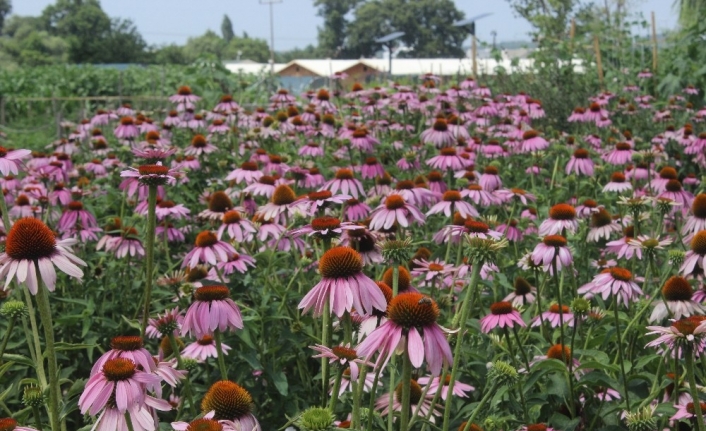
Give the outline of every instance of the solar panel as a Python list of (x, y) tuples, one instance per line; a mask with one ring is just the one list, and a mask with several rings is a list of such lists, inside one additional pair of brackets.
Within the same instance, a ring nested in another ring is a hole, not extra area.
[(492, 15), (492, 13), (484, 13), (471, 18), (469, 18), (457, 21), (453, 23), (453, 26), (459, 27), (461, 26), (465, 26), (473, 23), (478, 20), (488, 16)]
[(380, 43), (384, 43), (389, 42), (400, 37), (404, 35), (405, 33), (401, 31), (397, 31), (389, 34), (385, 36), (375, 39), (375, 42)]

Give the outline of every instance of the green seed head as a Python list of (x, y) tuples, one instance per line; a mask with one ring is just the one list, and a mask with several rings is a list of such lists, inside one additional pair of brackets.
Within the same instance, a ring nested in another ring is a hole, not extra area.
[(9, 300), (3, 304), (0, 308), (0, 314), (8, 317), (12, 319), (20, 318), (27, 315), (27, 309), (25, 304), (21, 301), (13, 300)]
[(41, 388), (32, 386), (26, 386), (24, 389), (22, 401), (25, 406), (32, 407), (39, 407), (44, 406), (45, 402)]
[(581, 297), (577, 297), (572, 301), (571, 306), (573, 313), (582, 315), (586, 315), (590, 309), (591, 305), (589, 301)]
[(296, 423), (301, 430), (308, 431), (325, 431), (334, 429), (334, 416), (328, 409), (319, 407), (310, 407), (310, 408), (301, 413)]
[(498, 360), (498, 361), (493, 362), (488, 372), (488, 380), (491, 381), (496, 382), (501, 385), (512, 386), (520, 379), (516, 369), (513, 366), (506, 362)]

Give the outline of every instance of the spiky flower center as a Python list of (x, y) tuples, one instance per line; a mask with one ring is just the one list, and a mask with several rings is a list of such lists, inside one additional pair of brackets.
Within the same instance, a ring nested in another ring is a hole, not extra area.
[(608, 211), (601, 207), (598, 212), (593, 213), (591, 216), (591, 224), (593, 228), (598, 228), (610, 225), (613, 221), (612, 216)]
[(223, 191), (215, 191), (210, 197), (208, 203), (208, 209), (213, 212), (224, 213), (229, 210), (233, 208), (233, 203), (229, 196)]
[(123, 358), (117, 358), (106, 361), (103, 367), (103, 373), (106, 379), (110, 381), (122, 381), (127, 380), (133, 376), (136, 372), (135, 363), (129, 359)]
[(321, 258), (319, 262), (319, 270), (323, 278), (345, 278), (354, 276), (362, 272), (363, 262), (360, 254), (350, 247), (339, 246), (328, 250)]
[(231, 210), (224, 213), (224, 214), (222, 218), (224, 224), (236, 224), (240, 223), (242, 219), (239, 211), (235, 210)]
[(399, 195), (390, 195), (386, 198), (385, 203), (385, 205), (388, 210), (395, 210), (404, 207), (406, 203), (403, 197)]
[(659, 174), (661, 179), (677, 179), (678, 177), (676, 170), (672, 167), (665, 167), (661, 169)]
[[(411, 276), (409, 272), (406, 268), (402, 266), (398, 266), (398, 293), (407, 290), (410, 286), (411, 280)], [(393, 268), (388, 268), (384, 273), (382, 278), (384, 283), (389, 286), (393, 286)]]
[(388, 307), (388, 318), (401, 327), (408, 329), (414, 327), (428, 327), (435, 323), (439, 315), (439, 310), (436, 302), (427, 296), (420, 293), (412, 292), (402, 292), (392, 299)]
[(311, 226), (314, 230), (319, 231), (330, 230), (338, 228), (342, 225), (338, 218), (327, 216), (323, 216), (325, 217), (320, 217), (315, 219), (311, 221)]
[[(527, 431), (547, 431), (547, 427), (545, 424), (541, 423), (537, 424), (535, 424), (527, 425)], [(559, 358), (560, 360), (562, 359), (560, 358)]]
[(576, 212), (574, 207), (568, 204), (558, 204), (551, 207), (549, 214), (550, 218), (554, 220), (574, 220), (576, 216)]
[(706, 193), (701, 193), (696, 196), (693, 202), (692, 207), (692, 211), (694, 216), (698, 218), (702, 219), (706, 218)]
[(280, 184), (275, 190), (272, 197), (272, 203), (279, 206), (288, 205), (296, 200), (296, 195), (294, 191), (289, 186), (285, 184)]
[(438, 120), (437, 118), (433, 125), (433, 130), (437, 131), (438, 132), (444, 132), (448, 131), (448, 126), (446, 120), (439, 118)]
[(543, 238), (543, 243), (548, 246), (553, 247), (564, 247), (567, 245), (567, 241), (563, 236), (559, 235), (548, 235)]
[(678, 330), (681, 334), (686, 335), (693, 335), (697, 327), (703, 322), (706, 317), (702, 316), (692, 316), (680, 319), (670, 325)]
[(332, 192), (331, 192), (327, 190), (323, 190), (321, 191), (317, 191), (308, 193), (308, 198), (312, 201), (320, 201), (328, 199), (332, 197)]
[(183, 85), (185, 86), (180, 86), (177, 91), (179, 95), (186, 96), (193, 94), (189, 86), (187, 86)]
[(176, 205), (174, 201), (168, 200), (162, 200), (156, 205), (160, 208), (166, 208), (164, 209), (174, 208)]
[(257, 171), (258, 169), (258, 167), (256, 163), (252, 162), (245, 162), (241, 164), (241, 168), (242, 170), (251, 171)]
[(568, 347), (561, 344), (555, 344), (548, 349), (547, 353), (547, 357), (552, 359), (556, 359), (564, 362), (568, 364), (571, 359), (571, 349)]
[[(206, 335), (196, 341), (199, 345), (208, 346), (212, 345), (214, 340), (212, 336)], [(202, 286), (201, 290), (203, 288)]]
[(442, 200), (448, 202), (456, 202), (461, 200), (461, 193), (455, 190), (447, 190), (443, 195)]
[(531, 292), (531, 285), (525, 278), (521, 277), (517, 277), (514, 282), (514, 290), (516, 295), (520, 295), (522, 296), (527, 294)]
[[(410, 405), (417, 405), (421, 400), (423, 392), (421, 386), (414, 380), (410, 380)], [(401, 402), (402, 398), (402, 386), (403, 388), (402, 382), (397, 385), (395, 391), (395, 395), (398, 402)]]
[(143, 348), (143, 339), (138, 336), (116, 336), (111, 341), (111, 348), (116, 350), (125, 351), (135, 351)]
[(197, 419), (191, 422), (190, 422), (185, 431), (222, 431), (223, 427), (217, 420), (209, 419)]
[(443, 148), (440, 150), (440, 154), (443, 156), (456, 156), (457, 154), (456, 148), (452, 147), (446, 147), (448, 148)]
[(201, 231), (197, 236), (195, 242), (196, 247), (209, 247), (213, 246), (218, 243), (218, 238), (213, 232), (209, 231)]
[(413, 181), (409, 180), (402, 180), (397, 182), (396, 187), (397, 190), (410, 190), (414, 188), (414, 184)]
[(431, 272), (440, 272), (444, 270), (444, 266), (440, 264), (436, 263), (429, 263), (428, 266), (428, 270)]
[(191, 145), (196, 148), (202, 148), (206, 147), (208, 143), (207, 142), (206, 137), (200, 134), (197, 134), (192, 138)]
[(442, 176), (441, 172), (435, 171), (431, 171), (428, 175), (427, 177), (430, 182), (439, 182), (443, 181), (443, 174)]
[(616, 150), (623, 151), (628, 151), (632, 149), (631, 145), (625, 142), (620, 142), (615, 145)]
[(469, 219), (464, 222), (465, 228), (471, 233), (488, 233), (490, 227), (485, 223)]
[(166, 166), (158, 165), (142, 165), (138, 167), (138, 173), (143, 176), (151, 175), (154, 176), (158, 176), (167, 175), (170, 169)]
[(204, 396), (201, 406), (203, 413), (215, 411), (214, 420), (234, 420), (242, 417), (251, 411), (252, 398), (249, 392), (236, 383), (226, 380), (216, 382), (212, 385)]
[(345, 359), (351, 361), (357, 359), (357, 354), (356, 350), (348, 347), (342, 346), (334, 346), (331, 351), (340, 359)]
[(352, 133), (352, 137), (358, 139), (367, 137), (368, 133), (368, 132), (367, 128), (363, 127), (358, 127), (360, 128), (356, 128), (354, 132)]
[(579, 148), (580, 149), (576, 149), (573, 154), (574, 156), (574, 158), (581, 159), (588, 159), (590, 156), (588, 150)]
[(491, 304), (490, 310), (493, 315), (502, 315), (511, 314), (514, 310), (512, 303), (504, 301), (498, 302)]
[(679, 192), (682, 190), (682, 186), (681, 182), (677, 179), (670, 179), (667, 183), (665, 187), (665, 189), (669, 192)]
[(617, 280), (627, 282), (632, 280), (632, 274), (629, 270), (622, 268), (619, 267), (609, 268), (608, 270), (613, 278)]
[(73, 201), (68, 204), (68, 209), (72, 211), (79, 211), (83, 210), (83, 206), (82, 202), (78, 201)]
[(499, 171), (495, 166), (488, 166), (484, 168), (484, 172), (483, 173), (487, 175), (498, 175)]
[(537, 131), (535, 130), (528, 130), (523, 133), (523, 139), (526, 140), (532, 139), (538, 137), (539, 135)]
[[(695, 414), (695, 409), (694, 402), (689, 402), (686, 406), (686, 411), (691, 414)], [(702, 412), (706, 411), (706, 403), (700, 401), (699, 405)]]
[(127, 116), (121, 118), (120, 123), (123, 126), (130, 126), (134, 124), (134, 121), (132, 117)]
[(335, 173), (335, 178), (339, 180), (352, 180), (354, 177), (353, 171), (350, 169), (340, 169)]
[(626, 179), (625, 175), (621, 172), (616, 172), (612, 173), (610, 181), (612, 182), (619, 183), (623, 183), (627, 180)]
[(34, 261), (52, 256), (56, 251), (56, 240), (53, 232), (43, 223), (39, 220), (34, 218), (23, 218), (16, 221), (14, 225), (11, 227), (6, 240), (6, 254), (15, 260), (30, 260)]
[(568, 306), (564, 305), (563, 304), (560, 308), (558, 304), (552, 304), (549, 309), (549, 312), (557, 314), (569, 314), (570, 311)]
[(328, 91), (324, 89), (320, 89), (317, 94), (317, 99), (323, 101), (328, 101), (330, 98), (329, 92)]
[(274, 186), (275, 182), (275, 178), (272, 176), (266, 175), (264, 175), (257, 181), (261, 184), (272, 186)]
[(667, 280), (662, 288), (662, 294), (667, 301), (687, 301), (691, 300), (693, 294), (693, 290), (690, 284), (684, 277), (677, 276), (673, 276)]
[(702, 256), (706, 254), (706, 230), (701, 230), (695, 234), (691, 242), (691, 250), (695, 253)]
[(205, 302), (217, 301), (224, 300), (229, 297), (230, 293), (228, 287), (221, 285), (210, 285), (208, 286), (203, 286), (199, 288), (194, 292), (194, 296), (195, 300)]

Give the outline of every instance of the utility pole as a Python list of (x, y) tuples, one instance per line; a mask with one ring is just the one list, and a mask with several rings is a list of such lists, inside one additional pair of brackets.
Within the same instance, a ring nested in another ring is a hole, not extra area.
[(282, 3), (283, 0), (259, 0), (260, 4), (269, 6), (270, 33), (270, 64), (271, 74), (274, 75), (275, 54), (274, 41), (274, 34), (273, 11), (273, 5), (276, 4)]

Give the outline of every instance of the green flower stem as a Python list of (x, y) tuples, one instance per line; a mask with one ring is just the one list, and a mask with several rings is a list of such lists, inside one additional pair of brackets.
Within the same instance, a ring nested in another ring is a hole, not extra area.
[(134, 427), (131, 421), (130, 415), (129, 412), (125, 412), (125, 417), (128, 430), (129, 431), (134, 431)]
[[(404, 350), (402, 355), (403, 359), (402, 368), (402, 381), (401, 379), (402, 388), (400, 424), (400, 431), (407, 431), (408, 429), (411, 410), (410, 401), (411, 389), (412, 366), (408, 351), (409, 345), (409, 338), (407, 334), (404, 343)], [(441, 390), (443, 390), (443, 385), (441, 385)]]
[[(41, 321), (44, 329), (45, 341), (45, 354), (48, 363), (49, 393), (49, 414), (51, 430), (60, 430), (59, 403), (61, 396), (59, 382), (58, 368), (55, 349), (53, 323), (51, 314), (51, 310), (46, 288), (40, 284), (36, 297)], [(35, 261), (35, 270), (39, 271), (38, 265)], [(40, 356), (38, 363), (43, 359)]]
[(475, 294), (479, 280), (483, 262), (476, 259), (473, 263), (473, 267), (471, 276), (463, 302), (460, 313), (454, 318), (453, 327), (458, 329), (458, 333), (454, 350), (453, 362), (450, 380), (447, 391), (448, 395), (445, 403), (443, 423), (443, 431), (448, 431), (450, 425), (451, 407), (453, 399), (453, 388), (458, 374), (464, 334), (471, 307), (471, 303)]
[(38, 407), (34, 406), (31, 407), (32, 411), (35, 422), (35, 425), (38, 431), (43, 431), (41, 419), (41, 414)]
[(9, 321), (7, 330), (3, 338), (2, 344), (0, 347), (0, 366), (2, 363), (2, 361), (5, 350), (9, 341), (10, 336), (14, 328), (15, 322), (16, 322), (16, 318), (15, 317), (11, 317)]
[(622, 348), (622, 338), (620, 328), (619, 313), (619, 309), (616, 295), (614, 298), (614, 314), (616, 327), (617, 345), (618, 355), (619, 359), (624, 391), (625, 393), (626, 409), (629, 413), (631, 411), (630, 406), (628, 390), (627, 383), (627, 378), (625, 370), (623, 353)]
[(485, 406), (493, 395), (495, 394), (499, 386), (498, 382), (494, 382), (491, 387), (489, 391), (488, 390), (481, 400), (478, 406), (474, 409), (473, 413), (467, 422), (465, 427), (464, 427), (463, 431), (469, 431), (471, 426), (474, 422), (479, 413), (483, 410)]
[[(177, 365), (178, 369), (184, 370), (182, 357), (175, 337), (172, 332), (168, 336), (173, 353), (177, 361)], [(193, 394), (192, 389), (190, 383), (189, 375), (188, 373), (184, 380), (184, 384), (185, 394), (189, 403), (189, 409), (192, 416), (195, 415), (195, 411), (193, 399)]]
[(340, 366), (337, 372), (329, 403), (329, 410), (333, 413), (335, 410), (336, 404), (338, 400), (341, 382), (344, 370), (344, 367)]
[(353, 394), (352, 421), (352, 429), (359, 430), (361, 425), (361, 410), (362, 394), (364, 386), (366, 374), (367, 374), (367, 368), (365, 365), (361, 365), (359, 369), (359, 377), (357, 383), (353, 388)]
[(525, 349), (523, 348), (523, 344), (519, 336), (518, 330), (516, 326), (513, 326), (513, 332), (517, 341), (519, 350), (522, 356), (525, 365), (528, 373), (530, 369), (530, 365)]
[[(693, 399), (694, 413), (696, 425), (698, 431), (705, 431), (703, 413), (701, 409), (699, 394), (699, 390), (697, 387), (694, 372), (694, 355), (693, 348), (690, 346), (685, 349), (686, 363), (685, 362), (687, 378), (688, 379), (691, 393)], [(675, 392), (677, 392), (678, 386), (675, 381)]]
[[(510, 332), (507, 326), (504, 327), (504, 335), (505, 335), (512, 360), (514, 366), (519, 369), (517, 365), (517, 360), (515, 350), (513, 346), (512, 341), (510, 336)], [(517, 387), (519, 394), (519, 396), (523, 411), (524, 419), (526, 423), (529, 423), (529, 417), (521, 381), (518, 381)], [(523, 351), (519, 338), (517, 338), (519, 351)], [(526, 369), (529, 373), (529, 365), (527, 362), (526, 366), (528, 367)], [(526, 361), (526, 359), (523, 352), (523, 357)], [(513, 325), (513, 329), (516, 330), (516, 329)], [(518, 334), (515, 332), (516, 336)]]
[[(396, 357), (394, 353), (389, 363), (390, 376), (389, 385), (388, 405), (392, 407), (394, 400), (394, 395), (396, 387), (395, 381), (396, 361)], [(393, 284), (392, 288), (393, 292), (393, 297), (397, 296), (399, 287), (399, 264), (395, 260), (393, 263), (393, 278), (392, 280)], [(387, 431), (393, 431), (393, 415), (391, 409), (387, 419)]]
[(218, 353), (218, 363), (222, 381), (223, 380), (228, 380), (227, 370), (226, 368), (224, 354), (222, 347), (222, 335), (220, 330), (216, 329), (214, 332), (214, 337), (216, 342), (216, 346)]
[[(429, 411), (425, 419), (429, 421), (429, 418), (433, 412), (443, 390), (438, 390), (434, 395), (431, 401)], [(411, 429), (415, 421), (419, 416), (420, 411), (423, 403), (419, 403), (414, 410), (408, 426), (409, 429)], [(448, 374), (448, 366), (444, 364), (441, 374), (439, 378), (439, 382), (445, 382), (446, 377)], [(427, 396), (427, 394), (431, 386), (430, 384), (426, 384), (424, 388), (421, 395), (420, 399), (424, 400)], [(422, 427), (422, 430), (425, 430), (427, 426), (426, 422)]]
[(156, 230), (156, 209), (157, 187), (156, 183), (148, 185), (148, 212), (146, 238), (146, 273), (144, 297), (144, 303), (141, 330), (141, 335), (143, 338), (147, 327), (150, 313), (152, 287), (154, 274), (154, 253)]
[[(330, 302), (325, 300), (322, 318), (322, 335), (321, 344), (327, 347), (330, 347), (331, 318), (330, 313)], [(329, 383), (329, 374), (330, 376), (329, 362), (328, 358), (322, 358), (322, 404), (324, 403), (327, 397), (327, 391)]]
[(379, 379), (380, 374), (382, 370), (381, 368), (378, 368), (375, 373), (373, 384), (370, 395), (368, 410), (368, 414), (366, 428), (367, 431), (372, 431), (373, 424), (374, 406), (375, 401), (376, 397), (375, 395), (377, 390)]
[(43, 390), (47, 388), (48, 384), (42, 354), (41, 344), (39, 338), (39, 333), (32, 297), (29, 291), (25, 286), (20, 289), (24, 292), (26, 306), (27, 305), (30, 322), (32, 337), (34, 348), (29, 350), (34, 351), (34, 358), (37, 371), (37, 375)]

